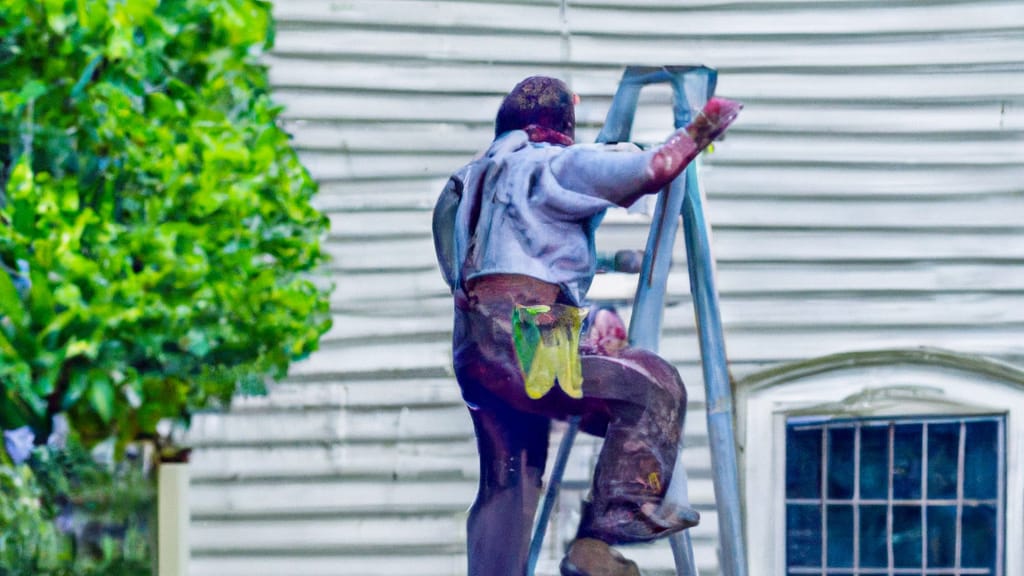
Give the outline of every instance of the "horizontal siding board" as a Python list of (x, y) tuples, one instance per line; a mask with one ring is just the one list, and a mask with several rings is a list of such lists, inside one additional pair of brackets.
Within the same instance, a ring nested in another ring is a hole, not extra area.
[[(646, 39), (641, 43), (632, 38), (621, 39), (598, 36), (573, 35), (571, 47), (571, 62), (581, 64), (594, 63), (627, 65), (636, 63), (656, 65), (667, 61), (699, 64), (712, 61), (718, 69), (766, 70), (779, 69), (793, 70), (844, 67), (893, 69), (913, 66), (958, 67), (965, 68), (1006, 64), (1018, 69), (1021, 63), (1018, 55), (1024, 50), (1024, 40), (1016, 33), (1005, 37), (985, 35), (959, 37), (950, 39), (931, 39), (909, 42), (904, 38), (868, 38), (853, 40), (840, 39), (759, 41), (710, 39), (706, 40)], [(755, 50), (759, 54), (756, 66), (752, 65), (750, 56)]]
[(794, 163), (805, 164), (848, 164), (907, 165), (917, 167), (949, 165), (982, 170), (988, 165), (1019, 166), (1024, 160), (1024, 147), (1008, 141), (1002, 146), (990, 137), (982, 138), (964, 137), (933, 141), (923, 141), (919, 138), (876, 139), (811, 136), (788, 137), (753, 135), (745, 135), (742, 139), (736, 138), (718, 147), (712, 156), (716, 165), (726, 166), (733, 163), (780, 164)]
[[(409, 546), (395, 547), (385, 551), (362, 550), (332, 554), (330, 550), (301, 548), (295, 551), (253, 550), (221, 551), (220, 555), (213, 551), (201, 550), (193, 560), (191, 573), (201, 576), (208, 574), (217, 576), (248, 575), (288, 576), (292, 575), (315, 576), (319, 575), (388, 576), (395, 574), (436, 574), (450, 576), (461, 574), (465, 569), (465, 557), (461, 554), (443, 554), (441, 550), (426, 551), (418, 547)], [(700, 526), (694, 530), (693, 541), (702, 574), (715, 574), (714, 516), (706, 513)], [(667, 576), (672, 574), (661, 545), (630, 547), (622, 551), (641, 561), (646, 574), (654, 576)], [(542, 560), (538, 568), (538, 575), (557, 575), (557, 564), (561, 555), (559, 548), (545, 551), (552, 557)], [(222, 528), (211, 527), (211, 533)]]
[[(981, 295), (1024, 292), (1024, 271), (1020, 265), (1012, 262), (996, 265), (945, 263), (799, 263), (734, 263), (721, 263), (718, 269), (718, 289), (726, 301), (733, 296), (759, 295), (798, 298), (813, 294), (845, 294), (854, 299), (867, 296), (908, 295), (924, 296), (929, 293), (974, 294)], [(384, 313), (401, 309), (406, 316), (422, 312), (423, 304), (380, 303), (379, 298), (411, 294), (416, 298), (449, 304), (448, 290), (434, 266), (418, 271), (391, 271), (353, 275), (339, 282), (332, 299), (334, 310), (378, 311), (385, 327), (390, 321)], [(630, 300), (636, 289), (636, 277), (628, 275), (608, 274), (597, 276), (589, 293), (590, 298), (596, 300)], [(678, 300), (690, 292), (687, 271), (678, 264), (668, 277), (668, 294)], [(401, 292), (401, 282), (409, 282), (408, 290)]]
[[(921, 6), (917, 0), (568, 0), (569, 6), (602, 7), (633, 7), (639, 10), (663, 9), (668, 10), (681, 10), (711, 7), (727, 7), (740, 11), (770, 7), (779, 9), (796, 8), (803, 6), (814, 6), (823, 10), (834, 8), (842, 9), (854, 6), (863, 7), (889, 7), (899, 5)], [(940, 0), (927, 3), (928, 6), (966, 3), (974, 0)], [(1005, 0), (1009, 3), (1015, 0)]]
[(260, 520), (217, 521), (209, 520), (194, 527), (191, 536), (196, 540), (195, 551), (200, 555), (228, 551), (235, 553), (256, 553), (274, 550), (287, 550), (297, 552), (357, 552), (384, 548), (430, 547), (438, 551), (456, 551), (465, 538), (465, 521), (453, 515), (440, 515), (403, 518), (397, 522), (394, 518), (314, 519), (295, 519), (270, 523)]
[[(998, 327), (977, 326), (972, 329), (960, 328), (924, 328), (893, 330), (886, 328), (870, 328), (859, 330), (847, 327), (825, 331), (813, 328), (786, 330), (778, 328), (753, 331), (726, 330), (726, 345), (730, 358), (769, 363), (790, 362), (845, 352), (903, 348), (933, 347), (954, 350), (969, 354), (997, 357), (1001, 356), (1018, 357), (1024, 352), (1024, 327), (1016, 326), (1006, 328)], [(693, 362), (699, 360), (699, 351), (690, 335), (678, 336), (670, 334), (663, 338), (661, 349), (665, 357), (674, 363), (685, 361)]]
[(296, 89), (303, 88), (333, 89), (363, 93), (480, 94), (489, 94), (500, 97), (520, 79), (533, 74), (542, 74), (568, 78), (575, 84), (581, 76), (594, 79), (586, 84), (609, 96), (622, 73), (621, 69), (593, 70), (577, 70), (560, 62), (547, 65), (535, 62), (519, 63), (470, 63), (435, 61), (419, 61), (357, 62), (323, 59), (309, 59), (274, 52), (264, 57), (272, 83), (278, 88)]
[(559, 33), (561, 29), (560, 2), (556, 0), (525, 2), (436, 2), (417, 0), (347, 0), (343, 2), (326, 2), (322, 0), (288, 0), (274, 4), (274, 16), (281, 23), (296, 21), (319, 24), (329, 23), (348, 26), (361, 24), (393, 30), (405, 27), (424, 27), (434, 29), (449, 29), (484, 28), (514, 32), (550, 32)]
[(341, 155), (317, 152), (306, 152), (301, 155), (304, 164), (314, 178), (323, 181), (332, 181), (354, 179), (371, 179), (405, 177), (434, 178), (448, 175), (466, 162), (466, 154), (440, 154), (422, 153)]
[(331, 298), (332, 309), (357, 309), (371, 311), (379, 311), (400, 306), (409, 314), (416, 314), (418, 307), (415, 303), (381, 303), (381, 299), (407, 297), (411, 294), (427, 299), (450, 299), (450, 292), (444, 283), (436, 266), (412, 270), (371, 272), (354, 274), (346, 274), (346, 280), (337, 283)]
[(349, 93), (337, 93), (321, 90), (278, 90), (274, 99), (289, 109), (287, 118), (306, 120), (341, 120), (380, 121), (397, 120), (435, 123), (440, 122), (463, 123), (469, 122), (488, 123), (493, 121), (495, 113), (501, 101), (501, 95), (475, 95), (451, 94), (420, 97), (403, 94), (387, 93), (368, 95)]
[[(784, 328), (748, 330), (726, 328), (726, 339), (730, 359), (763, 362), (786, 362), (843, 352), (893, 348), (937, 347), (990, 356), (1013, 356), (1021, 354), (1024, 340), (1024, 326), (934, 327), (914, 327), (896, 330), (885, 327), (846, 327), (823, 330), (813, 327)], [(334, 372), (363, 373), (394, 370), (397, 359), (389, 357), (396, 346), (402, 346), (401, 368), (408, 370), (446, 370), (450, 363), (450, 344), (446, 339), (434, 342), (398, 341), (393, 343), (347, 344), (342, 348), (329, 347), (293, 370), (294, 374), (329, 373)], [(692, 334), (681, 335), (667, 334), (661, 348), (672, 363), (694, 362), (699, 360), (699, 352)]]
[[(413, 445), (380, 444), (240, 447), (230, 446), (211, 447), (198, 451), (190, 463), (190, 474), (195, 484), (254, 482), (291, 479), (298, 481), (313, 478), (377, 479), (388, 482), (430, 479), (478, 479), (476, 440), (468, 439), (462, 442), (417, 443)], [(588, 482), (600, 445), (597, 439), (580, 437), (572, 452), (565, 477), (567, 481)], [(710, 454), (706, 451), (694, 450), (686, 454), (687, 469), (698, 471), (710, 471)], [(551, 443), (552, 449), (560, 443), (560, 436), (554, 436)], [(700, 412), (692, 412), (696, 418), (701, 416)]]
[(769, 198), (773, 196), (810, 196), (883, 197), (912, 195), (939, 196), (1017, 195), (1021, 192), (1024, 179), (1024, 166), (997, 166), (968, 170), (962, 168), (938, 165), (930, 166), (889, 166), (885, 169), (869, 166), (854, 166), (774, 165), (766, 163), (760, 165), (734, 165), (719, 171), (715, 165), (707, 166), (702, 173), (709, 195), (709, 211), (714, 211), (714, 194), (759, 194)]
[(254, 559), (252, 553), (223, 557), (199, 556), (191, 559), (189, 576), (393, 576), (397, 574), (413, 574), (425, 576), (454, 576), (464, 572), (466, 562), (464, 552), (457, 553), (417, 550), (415, 554), (370, 554), (312, 555), (307, 552), (294, 553), (261, 554)]
[(378, 210), (430, 210), (447, 179), (446, 175), (435, 179), (428, 178), (407, 180), (389, 180), (385, 179), (374, 181), (322, 183), (314, 202), (318, 209), (325, 212), (354, 212)]
[(1005, 139), (967, 137), (927, 140), (920, 138), (913, 140), (904, 137), (892, 138), (833, 137), (828, 138), (799, 135), (787, 136), (749, 134), (718, 146), (709, 159), (709, 164), (723, 169), (741, 165), (750, 165), (765, 169), (775, 166), (795, 165), (800, 167), (827, 166), (842, 168), (862, 166), (879, 171), (905, 168), (922, 171), (934, 167), (962, 170), (985, 170), (989, 167), (1000, 167), (1012, 171), (1019, 169), (1024, 154), (1010, 133)]
[(1024, 245), (1020, 233), (1008, 232), (979, 233), (950, 235), (940, 232), (907, 232), (900, 234), (875, 231), (813, 232), (745, 231), (736, 234), (716, 233), (713, 241), (714, 253), (722, 260), (756, 261), (760, 260), (783, 261), (815, 260), (820, 261), (876, 261), (899, 260), (962, 261), (984, 259), (994, 261), (1018, 262), (1024, 259)]
[[(749, 5), (739, 8), (682, 4), (651, 6), (642, 11), (621, 2), (599, 6), (570, 2), (566, 21), (570, 34), (584, 33), (687, 36), (696, 34), (716, 37), (778, 35), (837, 35), (852, 34), (876, 36), (890, 34), (1006, 30), (1024, 26), (1024, 16), (1018, 6), (1004, 1), (992, 2), (932, 4), (928, 19), (916, 18), (922, 12), (919, 6), (903, 4), (890, 5), (846, 2), (829, 5), (772, 4), (760, 9)], [(534, 3), (450, 2), (351, 0), (341, 3), (330, 3), (317, 0), (292, 0), (275, 5), (275, 18), (284, 23), (296, 21), (321, 25), (385, 27), (391, 30), (406, 28), (425, 28), (457, 32), (484, 29), (495, 32), (534, 34), (540, 32), (559, 33), (564, 29), (559, 2), (552, 0)], [(700, 26), (679, 26), (678, 17), (700, 20)]]
[[(469, 438), (472, 434), (469, 417), (463, 405), (409, 408), (405, 406), (393, 409), (349, 410), (327, 407), (301, 410), (275, 411), (273, 415), (240, 411), (197, 417), (192, 425), (195, 430), (194, 445), (250, 445), (254, 443), (285, 444), (337, 442), (411, 442)], [(366, 346), (353, 347), (354, 350), (368, 351)], [(381, 362), (379, 357), (368, 362)]]
[[(707, 209), (715, 224), (726, 222), (731, 210), (719, 207), (732, 200), (747, 202), (765, 202), (766, 206), (782, 202), (805, 201), (821, 207), (831, 202), (858, 210), (874, 210), (874, 205), (885, 206), (890, 202), (934, 201), (940, 208), (958, 202), (978, 202), (982, 211), (993, 203), (1006, 202), (1012, 207), (1019, 203), (1024, 187), (1024, 166), (991, 166), (982, 171), (958, 169), (942, 166), (923, 168), (910, 167), (889, 170), (884, 177), (872, 170), (861, 167), (838, 168), (765, 166), (731, 166), (726, 170), (718, 170), (715, 165), (706, 163), (702, 172), (709, 198)], [(362, 212), (385, 212), (407, 218), (402, 211), (430, 211), (448, 176), (444, 175), (413, 180), (348, 181), (321, 184), (317, 203), (320, 209), (335, 214), (348, 213), (357, 219)], [(342, 235), (347, 230), (343, 225), (336, 225), (333, 231)], [(784, 216), (789, 214), (767, 209), (766, 213)], [(920, 218), (930, 218), (928, 211), (922, 211)], [(854, 202), (865, 202), (863, 208)]]
[[(745, 147), (771, 145), (774, 153), (762, 155), (765, 161), (774, 161), (780, 155), (796, 155), (797, 159), (807, 160), (806, 151), (821, 145), (848, 149), (852, 163), (864, 157), (922, 164), (980, 162), (995, 162), (1007, 157), (1018, 161), (1024, 153), (1019, 151), (1024, 134), (1024, 113), (1006, 113), (1000, 103), (957, 106), (938, 105), (926, 107), (916, 106), (859, 107), (849, 106), (815, 107), (749, 103), (745, 109), (743, 118), (729, 135), (728, 146), (718, 146), (726, 157)], [(399, 119), (391, 122), (357, 122), (341, 124), (325, 121), (307, 121), (292, 142), (300, 152), (324, 152), (339, 156), (352, 155), (352, 162), (367, 154), (386, 154), (399, 161), (408, 154), (456, 154), (467, 160), (486, 148), (494, 133), (489, 123), (471, 126), (449, 123), (409, 123)], [(669, 105), (650, 106), (651, 118), (639, 116), (634, 124), (633, 139), (646, 145), (663, 141), (672, 132), (668, 120)], [(576, 133), (580, 142), (592, 142), (597, 134), (597, 127), (583, 126)], [(708, 158), (714, 162), (720, 157), (713, 154)], [(740, 140), (743, 146), (733, 146)]]
[(494, 35), (489, 32), (446, 34), (433, 31), (391, 30), (383, 34), (377, 30), (348, 29), (339, 34), (337, 30), (312, 28), (301, 33), (279, 37), (275, 44), (275, 54), (286, 57), (300, 56), (346, 60), (390, 60), (395, 59), (433, 61), (528, 63), (551, 67), (561, 63), (562, 39), (558, 34), (519, 36)]
[[(836, 295), (801, 298), (797, 300), (783, 295), (767, 295), (729, 296), (722, 301), (722, 318), (725, 326), (738, 329), (776, 326), (787, 328), (796, 326), (811, 327), (900, 327), (1004, 325), (1024, 325), (1024, 294), (935, 294), (927, 296), (882, 294), (874, 297), (841, 293)], [(444, 338), (448, 334), (451, 315), (450, 310), (440, 314), (422, 317), (415, 323), (405, 323), (405, 329), (385, 333), (386, 327), (380, 318), (370, 317), (359, 318), (346, 315), (335, 315), (335, 324), (346, 324), (345, 328), (328, 335), (326, 344), (340, 340), (357, 342), (375, 338), (428, 338), (440, 332)], [(674, 311), (666, 316), (664, 328), (683, 328), (693, 331), (693, 321), (690, 315)], [(689, 298), (679, 304), (679, 308), (690, 308)], [(622, 307), (623, 316), (628, 316), (628, 308)], [(682, 298), (680, 294), (671, 294), (671, 298)], [(935, 314), (936, 309), (942, 310), (943, 314)]]
[(229, 481), (236, 482), (265, 479), (291, 479), (300, 480), (313, 477), (350, 478), (377, 478), (392, 481), (401, 481), (428, 478), (476, 478), (478, 474), (476, 463), (476, 443), (471, 437), (461, 442), (448, 441), (397, 445), (393, 443), (348, 445), (340, 444), (292, 446), (269, 446), (247, 447), (217, 446), (198, 451), (190, 463), (190, 472), (194, 483), (214, 481)]
[[(987, 229), (1024, 231), (1024, 193), (1016, 197), (979, 199), (969, 197), (907, 200), (897, 199), (867, 203), (860, 201), (845, 201), (841, 198), (829, 199), (796, 199), (736, 198), (712, 199), (705, 210), (714, 228), (737, 228), (833, 230), (880, 230), (891, 229), (898, 233), (915, 230), (941, 229), (950, 231)], [(432, 215), (428, 209), (422, 211), (338, 213), (330, 214), (331, 238), (356, 240), (430, 234)], [(614, 228), (633, 228), (646, 235), (650, 218), (638, 214), (620, 218), (618, 211), (605, 219), (602, 231)]]
[[(237, 411), (214, 415), (204, 415), (196, 418), (193, 445), (198, 446), (210, 445), (223, 446), (252, 446), (261, 442), (267, 445), (295, 446), (304, 443), (319, 444), (343, 441), (364, 444), (397, 443), (433, 443), (450, 440), (458, 444), (473, 436), (469, 413), (462, 403), (457, 405), (364, 410), (349, 410), (328, 407), (315, 409), (276, 411), (271, 419), (268, 414)], [(706, 427), (701, 423), (695, 423), (690, 428), (696, 436), (706, 436)]]
[[(714, 232), (713, 247), (715, 257), (722, 262), (888, 262), (931, 261), (964, 262), (972, 260), (1013, 263), (1024, 261), (1024, 246), (1020, 233), (994, 231), (990, 233), (974, 232), (951, 235), (938, 231), (909, 231), (895, 235), (888, 231), (866, 230), (824, 231), (760, 230), (719, 228)], [(408, 239), (360, 240), (356, 242), (329, 242), (324, 247), (334, 260), (332, 264), (339, 272), (380, 270), (389, 268), (416, 269), (432, 269), (436, 266), (432, 240), (428, 237), (413, 237)], [(646, 231), (624, 229), (605, 231), (598, 243), (599, 250), (612, 252), (617, 249), (642, 247), (645, 243)], [(684, 266), (683, 252), (677, 249), (674, 253), (676, 265)]]
[(190, 506), (192, 517), (199, 521), (230, 516), (266, 518), (287, 518), (338, 515), (404, 515), (450, 513), (454, 514), (465, 510), (472, 501), (476, 488), (474, 480), (382, 482), (378, 480), (350, 480), (341, 485), (336, 479), (291, 483), (269, 482), (253, 482), (228, 485), (200, 484), (191, 487)]
[[(737, 140), (757, 142), (756, 138), (768, 134), (773, 143), (792, 143), (805, 149), (823, 141), (834, 141), (834, 146), (867, 147), (881, 144), (883, 148), (901, 146), (910, 152), (931, 155), (934, 147), (936, 155), (962, 164), (960, 156), (969, 154), (1024, 155), (1014, 150), (1024, 138), (1024, 110), (1007, 112), (1001, 103), (913, 105), (779, 105), (768, 102), (747, 103), (741, 120), (730, 133), (727, 141), (730, 146)], [(468, 159), (487, 147), (494, 134), (490, 122), (471, 125), (441, 122), (431, 123), (411, 123), (402, 119), (386, 122), (359, 122), (302, 121), (292, 143), (300, 151), (330, 152), (336, 154), (418, 152), (457, 153)], [(633, 139), (642, 143), (658, 143), (672, 131), (667, 116), (670, 110), (668, 102), (648, 107), (650, 113), (639, 115), (634, 124)], [(593, 124), (577, 128), (579, 142), (591, 142), (596, 138), (600, 121), (595, 116)], [(718, 148), (724, 152), (729, 148), (723, 145)], [(580, 121), (587, 120), (581, 113)]]
[[(197, 527), (193, 533), (197, 541), (196, 552), (201, 555), (210, 555), (227, 552), (235, 553), (266, 553), (284, 549), (297, 552), (325, 553), (364, 552), (375, 550), (382, 552), (392, 549), (431, 547), (439, 551), (448, 551), (464, 545), (465, 539), (464, 519), (447, 516), (430, 516), (397, 520), (392, 518), (345, 520), (325, 520), (319, 519), (282, 521), (279, 528), (252, 521), (207, 521)], [(714, 511), (702, 513), (701, 524), (690, 530), (694, 538), (706, 541), (718, 523)]]
[[(978, 103), (939, 103), (928, 105), (887, 101), (872, 105), (841, 104), (823, 105), (781, 105), (770, 102), (750, 102), (743, 113), (742, 121), (737, 124), (738, 133), (753, 132), (783, 133), (822, 137), (822, 133), (839, 137), (847, 133), (884, 141), (891, 135), (920, 138), (921, 148), (930, 145), (930, 139), (939, 138), (953, 140), (968, 134), (987, 138), (987, 145), (993, 146), (992, 140), (1019, 138), (1024, 127), (1024, 110), (1007, 110), (1004, 102), (993, 101)], [(723, 88), (720, 93), (732, 95)], [(1007, 141), (1007, 147), (1014, 143)]]
[[(682, 3), (663, 5), (658, 9), (639, 10), (629, 3), (619, 2), (603, 6), (580, 4), (570, 1), (568, 21), (571, 34), (627, 35), (694, 36), (719, 38), (782, 35), (821, 36), (863, 35), (873, 38), (911, 33), (918, 34), (963, 33), (967, 31), (1006, 31), (1024, 27), (1024, 9), (1006, 1), (933, 4), (927, 9), (928, 18), (919, 18), (922, 10), (919, 5), (900, 3), (887, 5), (850, 2), (810, 5), (773, 3), (761, 8), (749, 4), (738, 7), (695, 7)], [(679, 25), (682, 18), (699, 25)]]
[[(499, 36), (469, 33), (447, 34), (434, 31), (399, 31), (355, 30), (309, 29), (302, 33), (283, 36), (276, 41), (275, 51), (279, 57), (312, 57), (352, 61), (360, 59), (422, 61), (449, 60), (460, 63), (536, 64), (548, 68), (564, 63), (612, 68), (629, 64), (661, 65), (667, 62), (690, 64), (712, 63), (722, 70), (791, 70), (844, 67), (891, 69), (897, 67), (924, 66), (969, 68), (1004, 64), (1018, 70), (1020, 63), (1018, 56), (1024, 43), (1017, 33), (997, 34), (977, 33), (944, 38), (928, 38), (911, 41), (904, 37), (839, 39), (832, 37), (800, 39), (736, 39), (646, 38), (640, 43), (637, 38), (574, 34), (569, 41), (568, 58), (563, 60), (565, 40), (557, 34), (529, 36)], [(758, 53), (757, 65), (752, 67), (750, 54)]]
[[(582, 112), (592, 115), (599, 113), (602, 119), (622, 73), (622, 67), (584, 68), (563, 64), (548, 66), (537, 63), (524, 64), (437, 62), (353, 62), (285, 57), (276, 53), (267, 57), (271, 78), (278, 91), (303, 89), (334, 90), (339, 95), (349, 92), (371, 98), (388, 93), (423, 98), (438, 94), (467, 94), (500, 97), (520, 79), (532, 74), (547, 74), (564, 78), (582, 97)], [(953, 105), (977, 101), (1019, 100), (1024, 91), (1024, 77), (1017, 71), (982, 70), (970, 72), (939, 69), (892, 72), (859, 72), (835, 69), (800, 74), (757, 71), (722, 73), (718, 82), (719, 93), (747, 100), (771, 101), (782, 105), (804, 101), (813, 107), (840, 102), (907, 102), (915, 104), (942, 102)], [(642, 101), (646, 101), (653, 88), (643, 91)], [(286, 117), (300, 112), (286, 109)]]
[[(822, 141), (814, 138), (763, 136), (748, 135), (743, 139), (718, 147), (709, 162), (711, 166), (726, 168), (750, 166), (770, 172), (787, 166), (799, 169), (828, 166), (841, 169), (860, 168), (866, 171), (908, 170), (912, 173), (923, 173), (934, 168), (949, 171), (960, 171), (964, 178), (974, 175), (962, 173), (968, 171), (982, 172), (991, 168), (1000, 169), (1000, 175), (1013, 174), (1024, 171), (1015, 142), (975, 145), (968, 139), (962, 144), (952, 141), (921, 143), (880, 140), (872, 142), (860, 139)], [(471, 158), (472, 154), (442, 151), (342, 154), (318, 151), (306, 151), (301, 156), (305, 164), (315, 178), (332, 181), (354, 179), (406, 177), (440, 178), (456, 170)], [(1019, 190), (1020, 184), (1004, 182), (1003, 187)], [(831, 184), (822, 181), (819, 186), (826, 190)], [(948, 185), (939, 189), (950, 189)]]
[(269, 394), (237, 397), (232, 404), (232, 411), (236, 413), (256, 412), (264, 414), (279, 410), (287, 411), (305, 408), (350, 408), (363, 410), (385, 408), (393, 409), (463, 405), (457, 389), (448, 378), (417, 378), (413, 379), (392, 379), (384, 383), (373, 381), (357, 381), (302, 384), (286, 381), (268, 384)]
[(785, 101), (826, 103), (856, 101), (878, 102), (907, 101), (920, 105), (936, 102), (980, 101), (989, 102), (1010, 99), (1019, 100), (1022, 93), (1020, 87), (1024, 82), (1019, 71), (980, 70), (968, 71), (932, 67), (923, 69), (900, 70), (896, 72), (864, 71), (836, 68), (806, 74), (762, 72), (724, 73), (719, 76), (718, 91), (722, 94), (735, 94), (739, 97)]

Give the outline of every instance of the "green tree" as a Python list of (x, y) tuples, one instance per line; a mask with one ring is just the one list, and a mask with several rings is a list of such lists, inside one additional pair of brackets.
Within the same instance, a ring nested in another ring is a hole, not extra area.
[(186, 419), (195, 409), (226, 404), (237, 390), (260, 391), (266, 378), (282, 378), (291, 362), (312, 352), (330, 323), (326, 288), (312, 280), (311, 272), (322, 259), (319, 243), (328, 221), (309, 204), (316, 188), (277, 122), (281, 110), (269, 99), (267, 73), (258, 58), (274, 41), (270, 3), (262, 0), (5, 0), (0, 5), (0, 172), (0, 264), (6, 271), (0, 277), (0, 429), (29, 425), (44, 440), (54, 414), (66, 413), (76, 434), (88, 445), (115, 435), (121, 444), (154, 431), (161, 418)]

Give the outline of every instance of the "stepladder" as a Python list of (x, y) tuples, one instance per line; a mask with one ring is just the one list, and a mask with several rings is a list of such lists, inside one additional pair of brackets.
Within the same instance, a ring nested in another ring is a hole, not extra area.
[[(710, 238), (711, 230), (704, 214), (704, 196), (698, 165), (696, 161), (658, 194), (637, 285), (628, 332), (630, 345), (658, 352), (667, 292), (667, 283), (681, 218), (686, 250), (686, 262), (700, 348), (713, 481), (718, 522), (718, 545), (717, 564), (723, 576), (746, 576), (747, 570), (743, 536), (731, 392)], [(704, 66), (630, 66), (625, 70), (597, 141), (606, 144), (630, 142), (641, 90), (653, 84), (669, 84), (673, 97), (672, 113), (675, 130), (684, 127), (714, 94), (717, 83), (717, 71)], [(570, 419), (550, 473), (547, 490), (539, 512), (530, 546), (528, 574), (533, 576), (546, 531), (578, 427), (578, 420)], [(698, 574), (690, 532), (686, 530), (669, 536), (676, 576), (692, 576)], [(667, 503), (689, 506), (687, 472), (681, 442), (672, 478), (665, 496)]]

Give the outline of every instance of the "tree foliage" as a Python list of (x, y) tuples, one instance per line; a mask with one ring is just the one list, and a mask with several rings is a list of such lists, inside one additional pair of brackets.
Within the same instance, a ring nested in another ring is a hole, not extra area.
[(74, 430), (88, 445), (115, 434), (122, 442), (154, 431), (159, 419), (186, 418), (194, 409), (226, 403), (237, 389), (260, 390), (265, 377), (282, 377), (291, 361), (311, 353), (330, 324), (326, 290), (310, 280), (310, 273), (322, 259), (319, 243), (327, 220), (309, 204), (316, 187), (276, 122), (281, 111), (269, 98), (266, 69), (257, 60), (273, 39), (270, 3), (258, 0), (5, 0), (0, 5), (0, 186), (4, 195), (0, 219), (0, 321), (0, 429), (29, 425), (45, 438), (53, 415), (66, 412)]

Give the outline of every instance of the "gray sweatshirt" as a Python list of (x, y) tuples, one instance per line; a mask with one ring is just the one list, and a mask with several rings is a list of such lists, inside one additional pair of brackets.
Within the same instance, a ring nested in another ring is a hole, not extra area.
[(467, 280), (488, 274), (507, 273), (527, 275), (561, 287), (568, 299), (580, 306), (596, 272), (594, 234), (607, 208), (621, 204), (636, 195), (646, 181), (652, 152), (610, 152), (590, 145), (558, 146), (545, 143), (532, 143), (524, 131), (511, 131), (496, 139), (486, 152), (453, 174), (435, 206), (433, 227), (437, 256), (446, 280), (453, 290)]

